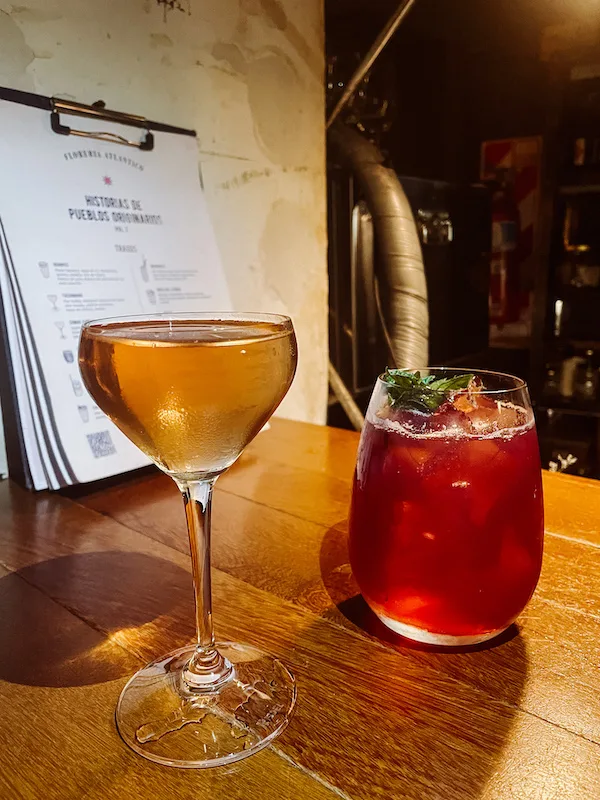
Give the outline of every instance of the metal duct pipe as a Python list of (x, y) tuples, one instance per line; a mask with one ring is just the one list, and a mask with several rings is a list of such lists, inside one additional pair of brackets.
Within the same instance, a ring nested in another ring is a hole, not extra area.
[(395, 363), (399, 367), (416, 367), (428, 365), (428, 312), (426, 280), (420, 243), (410, 205), (395, 172), (384, 166), (384, 159), (378, 148), (354, 130), (341, 123), (334, 123), (329, 132), (329, 137), (359, 181), (373, 219), (378, 257), (379, 289), (387, 320), (386, 326)]

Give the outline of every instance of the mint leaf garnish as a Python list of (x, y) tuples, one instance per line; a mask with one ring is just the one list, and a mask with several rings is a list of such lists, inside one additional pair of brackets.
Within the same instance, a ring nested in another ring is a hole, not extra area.
[(429, 384), (430, 388), (438, 391), (447, 392), (459, 390), (467, 388), (474, 377), (472, 374), (464, 374), (452, 377), (434, 380)]
[(414, 410), (427, 413), (434, 412), (456, 392), (467, 388), (474, 378), (473, 374), (465, 374), (444, 378), (437, 378), (431, 375), (421, 377), (419, 372), (411, 372), (395, 369), (387, 369), (381, 378), (388, 386), (388, 395), (391, 408), (395, 410)]

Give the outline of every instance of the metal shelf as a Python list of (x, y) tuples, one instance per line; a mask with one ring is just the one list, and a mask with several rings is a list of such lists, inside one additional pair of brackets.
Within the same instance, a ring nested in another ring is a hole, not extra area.
[(547, 400), (535, 405), (536, 410), (545, 411), (551, 410), (557, 413), (576, 416), (582, 416), (600, 418), (600, 405), (596, 403), (588, 406), (569, 404), (559, 402), (557, 403)]
[(558, 188), (560, 194), (565, 195), (574, 195), (587, 194), (600, 193), (600, 184), (577, 184), (563, 185)]

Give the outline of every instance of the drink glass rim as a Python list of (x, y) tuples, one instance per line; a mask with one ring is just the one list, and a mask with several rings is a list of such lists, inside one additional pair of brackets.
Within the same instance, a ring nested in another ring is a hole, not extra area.
[[(514, 382), (514, 385), (499, 389), (490, 389), (484, 388), (479, 391), (484, 395), (492, 395), (505, 394), (509, 392), (528, 390), (527, 384), (525, 380), (509, 373), (492, 370), (470, 368), (437, 366), (425, 366), (421, 367), (401, 368), (406, 371), (427, 373), (428, 371), (445, 372), (459, 374), (467, 374), (472, 373), (477, 376), (492, 376), (496, 378), (503, 378)], [(384, 373), (381, 373), (376, 380), (384, 387), (390, 386), (387, 382), (383, 380)]]
[(201, 323), (206, 322), (232, 321), (241, 323), (264, 322), (281, 325), (291, 325), (292, 321), (289, 316), (281, 314), (257, 312), (219, 311), (201, 312), (161, 312), (146, 314), (125, 315), (85, 320), (82, 324), (82, 328), (101, 327), (119, 323), (146, 322), (163, 322), (188, 321)]

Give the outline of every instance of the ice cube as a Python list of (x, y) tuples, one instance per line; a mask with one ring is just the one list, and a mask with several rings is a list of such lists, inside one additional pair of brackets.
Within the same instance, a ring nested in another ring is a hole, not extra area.
[(474, 404), (477, 408), (485, 408), (492, 409), (496, 408), (497, 402), (492, 396), (485, 394), (481, 392), (477, 392), (472, 395), (472, 400)]
[(498, 431), (514, 428), (524, 424), (526, 416), (522, 408), (498, 401), (493, 402), (487, 397), (485, 404), (478, 401), (474, 409), (466, 414), (471, 426), (472, 433), (482, 436), (494, 433)]
[(497, 440), (491, 439), (486, 439), (482, 440), (473, 440), (469, 442), (465, 449), (465, 460), (468, 462), (470, 470), (479, 468), (483, 470), (488, 470), (493, 460), (497, 459), (500, 453), (500, 448)]
[(473, 381), (466, 390), (455, 393), (451, 401), (453, 406), (457, 409), (466, 413), (469, 413), (478, 408), (483, 408), (494, 409), (496, 404), (492, 397), (486, 395), (483, 385), (479, 382)]
[(396, 473), (407, 478), (412, 474), (416, 473), (420, 473), (432, 454), (431, 450), (424, 446), (411, 445), (406, 442), (402, 442), (399, 446), (395, 447), (390, 451), (388, 456), (391, 469)]
[(455, 395), (452, 400), (452, 404), (455, 409), (464, 413), (469, 413), (473, 411), (475, 407), (475, 405), (471, 400), (467, 393), (461, 393)]
[(392, 418), (394, 413), (391, 407), (387, 403), (378, 409), (375, 414), (376, 417), (382, 420), (386, 420)]
[(498, 429), (498, 414), (496, 408), (482, 407), (477, 406), (467, 416), (473, 433), (481, 435), (494, 432)]
[(425, 447), (407, 447), (406, 450), (408, 454), (412, 460), (417, 466), (422, 467), (429, 459), (433, 454), (432, 450)]
[(511, 508), (507, 504), (507, 499), (511, 493), (511, 488), (518, 479), (518, 474), (514, 469), (514, 464), (509, 454), (502, 450), (498, 439), (487, 439), (472, 443), (477, 445), (469, 455), (471, 476), (476, 476), (477, 485), (471, 495), (470, 516), (474, 525), (492, 528), (500, 515)]
[(446, 402), (430, 417), (429, 421), (428, 430), (432, 432), (440, 432), (447, 431), (451, 434), (470, 433), (470, 428), (467, 416), (465, 412), (457, 408), (450, 402)]
[(505, 403), (498, 403), (497, 416), (498, 414), (498, 429), (502, 430), (512, 428), (518, 427), (524, 424), (526, 420), (526, 414), (523, 408)]

